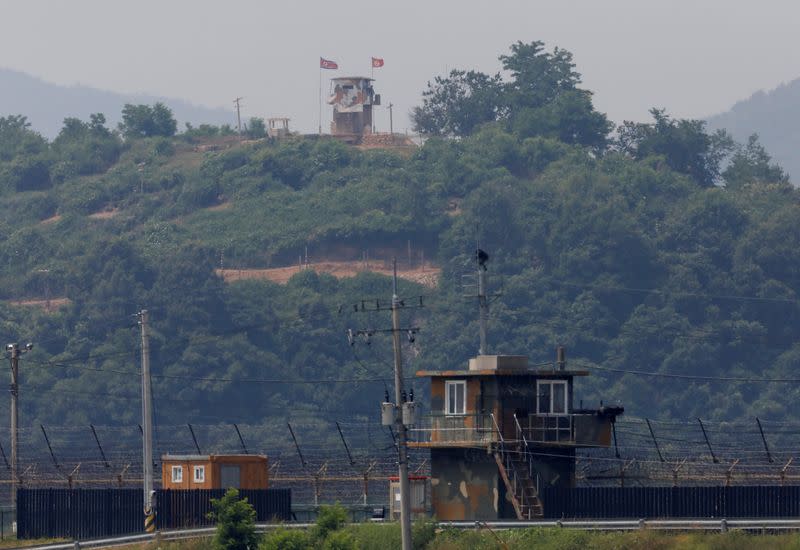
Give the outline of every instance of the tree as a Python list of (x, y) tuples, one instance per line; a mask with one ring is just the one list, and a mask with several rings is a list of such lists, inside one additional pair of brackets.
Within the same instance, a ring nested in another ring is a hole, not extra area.
[(748, 184), (781, 183), (786, 184), (790, 181), (788, 176), (779, 165), (773, 163), (772, 159), (758, 139), (758, 135), (754, 134), (749, 137), (747, 144), (737, 146), (728, 166), (722, 174), (727, 187), (741, 187)]
[(265, 137), (267, 133), (266, 130), (266, 126), (263, 118), (251, 117), (247, 126), (247, 135), (252, 139), (257, 139)]
[(211, 499), (212, 511), (209, 515), (217, 524), (216, 532), (213, 543), (215, 548), (222, 550), (251, 550), (257, 547), (259, 538), (255, 529), (256, 511), (244, 498), (240, 500), (238, 490), (230, 488), (221, 499)]
[(552, 53), (544, 51), (544, 43), (536, 41), (527, 44), (522, 42), (511, 45), (511, 54), (498, 58), (511, 79), (505, 82), (499, 73), (492, 76), (476, 71), (453, 70), (447, 78), (437, 77), (423, 94), (423, 103), (413, 110), (412, 117), (415, 129), (419, 132), (434, 135), (464, 136), (472, 134), (483, 124), (496, 121), (504, 122), (520, 137), (555, 137), (567, 143), (604, 149), (611, 125), (604, 114), (595, 111), (591, 101), (591, 92), (579, 89), (580, 75), (576, 72), (571, 53), (556, 47)]
[(48, 189), (51, 185), (51, 181), (49, 169), (49, 163), (40, 155), (34, 156), (19, 156), (9, 163), (5, 163), (4, 169), (0, 171), (0, 179), (6, 180), (8, 186), (18, 191), (28, 191)]
[(326, 505), (321, 506), (318, 512), (316, 524), (312, 530), (312, 537), (317, 541), (322, 542), (332, 533), (342, 528), (347, 523), (347, 512), (345, 508), (338, 504), (328, 506)]
[(511, 114), (510, 127), (514, 133), (523, 138), (537, 136), (554, 138), (564, 143), (585, 146), (600, 150), (605, 149), (607, 142), (607, 136), (612, 127), (605, 115), (594, 110), (591, 100), (591, 91), (575, 89), (561, 93), (550, 102), (539, 108), (518, 108)]
[(412, 118), (415, 129), (422, 133), (437, 135), (449, 135), (464, 136), (473, 132), (479, 125), (496, 120), (500, 112), (502, 82), (499, 74), (491, 76), (475, 71), (452, 70), (448, 78), (436, 77), (433, 84), (428, 83), (428, 88), (423, 94), (423, 105), (413, 109)]
[(671, 169), (689, 175), (702, 186), (707, 187), (714, 185), (720, 174), (720, 164), (733, 148), (733, 141), (725, 131), (720, 130), (710, 135), (705, 130), (706, 123), (701, 120), (673, 119), (662, 109), (652, 108), (650, 112), (654, 119), (654, 123), (637, 123), (626, 120), (619, 129), (616, 144), (618, 149), (638, 160), (653, 156), (662, 156)]
[(127, 104), (123, 107), (122, 116), (123, 120), (118, 127), (127, 139), (158, 136), (170, 137), (176, 134), (177, 128), (177, 123), (171, 110), (162, 103), (158, 102), (152, 106), (140, 104), (139, 105)]
[(705, 128), (706, 123), (702, 120), (672, 119), (662, 110), (653, 108), (650, 112), (654, 119), (654, 123), (648, 124), (625, 122), (619, 130), (619, 141), (622, 150), (639, 160), (655, 155), (662, 155), (671, 169), (690, 175), (704, 186), (711, 186), (719, 175), (720, 164), (734, 144), (730, 137), (723, 131), (718, 131), (713, 134), (706, 133)]
[(527, 44), (520, 41), (510, 46), (511, 54), (499, 56), (505, 71), (510, 72), (512, 80), (505, 85), (506, 101), (512, 112), (518, 109), (542, 107), (553, 101), (563, 92), (575, 90), (580, 81), (580, 74), (576, 72), (571, 53), (556, 46), (551, 54), (544, 50), (544, 42), (536, 41)]
[(31, 129), (27, 117), (20, 115), (10, 115), (5, 117), (0, 117), (0, 162), (12, 160), (19, 155), (34, 155), (46, 152), (47, 148), (47, 142), (41, 135)]
[(105, 125), (106, 120), (104, 115), (100, 113), (90, 114), (90, 122), (84, 122), (76, 118), (65, 118), (63, 127), (52, 144), (53, 151), (59, 156), (62, 163), (68, 163), (72, 168), (72, 172), (80, 175), (99, 173), (105, 171), (118, 159), (122, 149), (122, 142), (118, 136), (108, 130)]
[(48, 154), (48, 145), (46, 140), (39, 134), (31, 129), (26, 117), (19, 115), (11, 115), (6, 117), (0, 117), (0, 183), (3, 187), (17, 191), (26, 191), (48, 189), (51, 184), (50, 170), (51, 162)]

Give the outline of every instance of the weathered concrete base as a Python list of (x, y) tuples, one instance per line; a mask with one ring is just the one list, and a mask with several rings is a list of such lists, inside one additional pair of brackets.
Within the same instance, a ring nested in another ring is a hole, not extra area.
[(432, 507), (435, 517), (440, 520), (483, 520), (512, 519), (516, 518), (512, 505), (506, 497), (506, 489), (500, 478), (494, 457), (483, 449), (476, 448), (472, 449), (434, 448), (431, 452), (431, 493)]
[[(510, 497), (503, 482), (493, 455), (480, 448), (431, 448), (431, 503), (434, 516), (440, 521), (517, 519)], [(575, 487), (575, 450), (540, 447), (541, 453), (533, 456), (533, 469), (539, 476), (540, 488), (551, 487)]]

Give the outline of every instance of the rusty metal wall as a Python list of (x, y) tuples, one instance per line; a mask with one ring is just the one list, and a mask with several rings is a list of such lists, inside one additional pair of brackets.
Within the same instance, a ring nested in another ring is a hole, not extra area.
[(586, 444), (594, 446), (610, 446), (612, 442), (611, 418), (606, 417), (587, 415), (578, 415), (574, 417), (575, 440), (577, 444)]
[(540, 490), (550, 487), (563, 488), (571, 488), (575, 487), (575, 448), (537, 447), (537, 454), (532, 457), (532, 461), (533, 467), (539, 476), (539, 484)]

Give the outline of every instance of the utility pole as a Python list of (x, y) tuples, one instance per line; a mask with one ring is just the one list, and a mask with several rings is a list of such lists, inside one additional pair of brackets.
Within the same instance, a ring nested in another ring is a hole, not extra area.
[(240, 136), (242, 132), (241, 124), (240, 109), (240, 100), (245, 99), (242, 97), (238, 97), (234, 100), (235, 106), (236, 104), (237, 124), (237, 129)]
[[(407, 435), (402, 413), (396, 415), (396, 427), (398, 434), (399, 473), (401, 511), (400, 516), (401, 524), (402, 546), (403, 550), (412, 550), (412, 540), (410, 510), (410, 491), (408, 475), (407, 444)], [(399, 411), (402, 403), (402, 397), (404, 393), (403, 384), (399, 313), (401, 305), (397, 292), (397, 263), (395, 258), (393, 262), (393, 292), (391, 308), (395, 379), (395, 401)]]
[(382, 425), (387, 426), (394, 426), (397, 433), (396, 443), (398, 452), (398, 458), (400, 493), (400, 513), (402, 544), (403, 550), (411, 550), (412, 546), (410, 503), (410, 489), (408, 475), (407, 427), (416, 424), (416, 410), (412, 392), (407, 402), (403, 384), (403, 375), (401, 339), (401, 332), (407, 333), (409, 342), (414, 342), (418, 328), (412, 327), (400, 328), (400, 309), (423, 307), (422, 297), (419, 298), (419, 305), (408, 305), (398, 297), (397, 282), (397, 262), (396, 257), (393, 261), (393, 275), (392, 298), (390, 308), (376, 299), (374, 307), (368, 307), (365, 300), (355, 306), (355, 310), (363, 312), (391, 310), (392, 328), (388, 330), (371, 329), (355, 331), (348, 330), (348, 340), (351, 346), (355, 344), (357, 337), (365, 337), (367, 341), (376, 333), (391, 332), (393, 344), (395, 390), (395, 402), (390, 404), (387, 389), (386, 402), (382, 403)]
[(11, 373), (12, 378), (10, 387), (11, 401), (11, 417), (10, 421), (11, 441), (11, 502), (15, 509), (17, 501), (16, 496), (18, 477), (18, 452), (19, 434), (18, 411), (18, 385), (19, 359), (20, 355), (33, 349), (33, 344), (29, 343), (23, 348), (20, 348), (18, 343), (11, 343), (6, 346), (6, 350), (10, 361)]
[(148, 326), (149, 316), (147, 309), (143, 309), (138, 314), (141, 331), (141, 340), (142, 348), (141, 363), (142, 385), (142, 425), (143, 447), (143, 485), (145, 528), (146, 532), (153, 532), (155, 528), (153, 506), (153, 459), (152, 436), (152, 399), (150, 377), (150, 359)]
[(393, 104), (390, 102), (388, 106), (389, 111), (390, 123), (390, 135), (393, 135), (393, 119), (392, 112)]

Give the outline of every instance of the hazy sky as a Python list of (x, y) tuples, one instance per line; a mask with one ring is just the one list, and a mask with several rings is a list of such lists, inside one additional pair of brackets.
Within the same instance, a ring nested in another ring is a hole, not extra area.
[[(373, 0), (361, 2), (242, 0), (69, 0), (0, 0), (0, 66), (24, 71), (59, 84), (81, 84), (122, 92), (144, 92), (186, 99), (206, 106), (231, 108), (234, 97), (243, 96), (243, 116), (290, 116), (293, 129), (316, 132), (318, 121), (320, 55), (338, 62), (341, 71), (324, 71), (323, 78), (370, 73), (370, 56), (385, 58), (385, 68), (375, 70), (376, 91), (394, 105), (395, 130), (409, 128), (408, 111), (417, 104), (428, 80), (453, 68), (474, 68), (492, 73), (500, 68), (497, 59), (513, 42), (539, 40), (571, 51), (586, 88), (595, 91), (595, 105), (614, 121), (646, 119), (650, 106), (665, 107), (677, 117), (701, 117), (722, 111), (756, 91), (800, 77), (800, 52), (797, 29), (800, 18), (800, 2), (767, 0), (643, 0), (529, 1)], [(379, 130), (388, 130), (388, 111), (382, 108), (377, 118)], [(323, 126), (329, 125), (329, 109), (325, 108)]]

